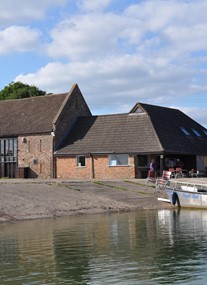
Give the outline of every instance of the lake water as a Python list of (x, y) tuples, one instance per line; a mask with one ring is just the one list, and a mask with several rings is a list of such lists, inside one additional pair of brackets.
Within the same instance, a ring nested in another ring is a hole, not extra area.
[(125, 285), (138, 284), (194, 284), (198, 285), (207, 284), (207, 211), (193, 210), (158, 210), (154, 211), (143, 211), (118, 214), (82, 216), (21, 222), (13, 224), (0, 224), (0, 284), (23, 285), (50, 285), (69, 284), (73, 285), (80, 284), (121, 284)]

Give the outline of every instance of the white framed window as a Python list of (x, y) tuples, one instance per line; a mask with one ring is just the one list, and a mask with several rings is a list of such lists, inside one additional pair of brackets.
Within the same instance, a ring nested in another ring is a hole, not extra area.
[(85, 156), (77, 156), (76, 159), (76, 165), (79, 167), (85, 167), (86, 165), (86, 160)]
[(128, 166), (129, 164), (129, 155), (127, 154), (111, 154), (113, 155), (109, 155), (108, 158), (109, 162), (108, 160), (109, 166)]

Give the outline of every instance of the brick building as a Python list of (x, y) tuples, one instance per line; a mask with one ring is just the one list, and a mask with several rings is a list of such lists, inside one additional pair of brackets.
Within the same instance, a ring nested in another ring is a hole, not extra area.
[(82, 117), (79, 118), (64, 143), (55, 151), (56, 163), (56, 178), (100, 179), (133, 178), (142, 178), (146, 177), (149, 168), (150, 160), (154, 159), (157, 165), (158, 172), (169, 168), (171, 163), (176, 163), (178, 160), (183, 162), (185, 170), (195, 169), (199, 169), (201, 173), (205, 174), (206, 170), (207, 140), (207, 130), (202, 126), (177, 109), (166, 108), (147, 104), (137, 103), (129, 113), (125, 114)]
[(68, 93), (41, 96), (23, 99), (0, 101), (0, 177), (8, 177), (12, 178), (19, 177), (37, 177), (44, 178), (55, 177), (55, 162), (53, 154), (55, 150), (67, 136), (79, 116), (91, 116), (91, 113), (77, 85), (74, 85)]
[(145, 178), (147, 174), (150, 160), (154, 159), (160, 172), (178, 160), (182, 161), (186, 170), (193, 168), (205, 173), (207, 165), (207, 130), (179, 110), (141, 103), (137, 103), (129, 113), (123, 114), (92, 116), (78, 86), (74, 85), (68, 93), (42, 96), (16, 100), (0, 101), (0, 177), (25, 177), (83, 179)]

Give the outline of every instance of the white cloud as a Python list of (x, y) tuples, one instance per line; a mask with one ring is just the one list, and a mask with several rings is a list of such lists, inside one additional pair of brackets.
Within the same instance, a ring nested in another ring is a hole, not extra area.
[(121, 32), (124, 27), (122, 19), (118, 16), (114, 15), (106, 14), (99, 15), (90, 14), (86, 15), (77, 16), (62, 22), (55, 28), (51, 31), (52, 43), (48, 45), (48, 52), (50, 56), (55, 58), (62, 57), (66, 57), (73, 60), (88, 58), (94, 58), (106, 55), (112, 54), (117, 49), (116, 44), (117, 38)]
[(40, 34), (40, 32), (34, 29), (30, 29), (29, 27), (13, 26), (11, 26), (2, 31), (0, 31), (0, 44), (1, 42), (0, 49), (0, 54), (5, 54), (16, 51), (21, 52), (30, 51), (35, 49), (39, 46), (38, 45)]
[[(78, 0), (77, 4), (81, 10), (69, 17), (66, 12), (63, 19), (50, 32), (51, 41), (45, 47), (46, 54), (58, 62), (51, 62), (33, 73), (18, 75), (16, 79), (37, 86), (42, 89), (54, 93), (63, 92), (70, 89), (71, 85), (76, 82), (80, 87), (87, 101), (92, 109), (93, 113), (101, 110), (106, 113), (129, 111), (134, 104), (138, 101), (161, 105), (176, 102), (182, 102), (181, 106), (193, 95), (203, 94), (207, 92), (206, 74), (207, 24), (207, 0), (192, 1), (172, 0), (161, 0), (137, 1), (136, 5), (129, 6), (121, 13), (116, 13), (108, 8), (115, 2), (108, 0), (96, 1)], [(199, 120), (204, 120), (204, 115), (200, 115), (196, 110)]]
[(200, 90), (192, 88), (191, 83), (192, 71), (186, 69), (178, 66), (168, 66), (164, 69), (158, 64), (152, 63), (139, 56), (127, 56), (113, 57), (115, 56), (98, 61), (76, 62), (64, 64), (59, 62), (51, 63), (42, 68), (36, 73), (25, 75), (19, 75), (15, 80), (35, 85), (43, 89), (54, 93), (63, 92), (69, 89), (71, 85), (75, 82), (79, 84), (81, 89), (84, 88), (87, 99), (93, 107), (104, 104), (111, 104), (110, 108), (117, 112), (122, 112), (122, 105), (127, 101), (131, 106), (138, 101), (145, 101), (158, 102), (162, 104), (167, 102), (167, 100), (171, 101), (172, 97), (176, 100), (180, 98), (183, 94), (194, 94)]
[(199, 92), (207, 92), (207, 86), (191, 86), (192, 71), (181, 67), (171, 66), (164, 70), (158, 65), (153, 66), (143, 58), (132, 56), (110, 58), (98, 61), (78, 62), (64, 64), (60, 62), (53, 62), (40, 69), (38, 72), (25, 75), (20, 75), (14, 80), (20, 81), (37, 86), (44, 91), (55, 93), (59, 93), (69, 91), (74, 82), (78, 84), (93, 114), (104, 114), (129, 112), (134, 105), (138, 102), (168, 106), (173, 104), (177, 104), (171, 107), (179, 109), (201, 124), (207, 127), (206, 107), (182, 107), (193, 100), (198, 103), (199, 99), (195, 100)]
[(22, 23), (20, 24), (27, 22), (27, 21), (36, 20), (42, 19), (45, 15), (48, 9), (49, 9), (54, 6), (61, 6), (66, 4), (67, 0), (14, 0), (7, 0), (5, 1), (0, 1), (0, 19), (1, 25), (15, 24)]
[[(171, 0), (167, 1), (159, 0), (157, 1), (144, 1), (137, 5), (133, 5), (127, 8), (124, 14), (128, 19), (139, 19), (140, 23), (139, 28), (141, 30), (143, 36), (142, 41), (145, 41), (145, 39), (156, 38), (168, 40), (168, 36), (170, 36), (170, 40), (176, 43), (185, 35), (191, 36), (191, 40), (193, 40), (192, 28), (199, 31), (198, 37), (202, 37), (204, 33), (201, 33), (202, 27), (207, 23), (206, 18), (207, 5), (207, 1), (197, 0), (199, 1), (173, 1)], [(129, 34), (129, 39), (133, 34), (138, 28), (136, 25), (130, 29)], [(171, 29), (174, 32), (171, 38), (170, 33)]]
[(109, 5), (112, 1), (113, 0), (94, 0), (96, 1), (92, 0), (78, 0), (77, 3), (78, 6), (80, 10), (91, 12), (92, 10), (92, 12), (97, 11), (101, 11), (108, 7)]
[[(103, 13), (98, 13), (80, 14), (60, 22), (51, 32), (51, 43), (48, 44), (47, 49), (48, 54), (54, 58), (58, 58), (65, 57), (71, 60), (79, 60), (88, 57), (93, 58), (120, 53), (133, 53), (138, 52), (148, 54), (153, 53), (155, 58), (159, 51), (166, 54), (169, 61), (180, 55), (183, 56), (183, 52), (189, 52), (206, 48), (207, 44), (207, 22), (206, 18), (207, 6), (207, 1), (188, 2), (176, 1), (159, 1), (144, 1), (136, 5), (129, 6), (122, 14), (116, 14), (111, 12)], [(86, 5), (91, 5), (99, 2), (93, 1), (80, 1)]]
[(207, 22), (201, 24), (195, 25), (191, 27), (187, 26), (172, 26), (164, 30), (164, 33), (170, 42), (181, 52), (186, 52), (190, 51), (192, 52), (198, 50), (202, 50), (207, 49)]

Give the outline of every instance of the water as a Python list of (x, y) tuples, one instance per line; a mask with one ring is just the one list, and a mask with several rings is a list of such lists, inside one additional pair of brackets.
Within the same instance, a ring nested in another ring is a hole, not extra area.
[(91, 284), (95, 285), (104, 284), (118, 284), (122, 285), (147, 284), (191, 284), (196, 285), (207, 284), (207, 211), (193, 210), (159, 210), (107, 215), (99, 215), (72, 217), (21, 222), (14, 224), (0, 224), (0, 285), (30, 285)]

